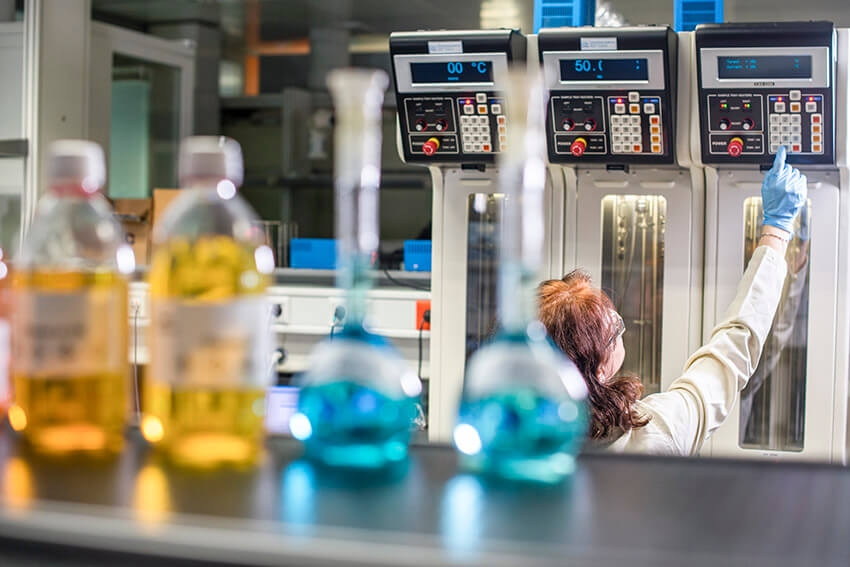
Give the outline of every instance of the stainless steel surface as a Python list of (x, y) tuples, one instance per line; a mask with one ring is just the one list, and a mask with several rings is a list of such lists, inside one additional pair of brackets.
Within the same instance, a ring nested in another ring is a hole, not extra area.
[[(2, 475), (0, 562), (4, 565), (28, 548), (18, 541), (29, 540), (30, 557), (49, 565), (78, 564), (136, 564), (126, 553), (160, 556), (159, 566), (186, 559), (247, 565), (495, 565), (766, 566), (847, 566), (850, 562), (850, 471), (829, 466), (583, 455), (573, 478), (559, 486), (507, 484), (458, 473), (454, 453), (443, 446), (415, 446), (407, 466), (380, 475), (323, 470), (299, 459), (299, 449), (291, 442), (272, 442), (267, 460), (257, 470), (192, 472), (168, 466), (135, 442), (114, 462), (42, 459), (25, 452), (6, 431), (0, 438), (0, 471)], [(75, 552), (59, 552), (44, 543), (74, 546)]]
[(610, 295), (626, 324), (626, 331), (623, 337), (626, 354), (622, 372), (641, 376), (646, 394), (659, 392), (661, 385), (661, 365), (662, 325), (666, 200), (660, 196), (630, 195), (608, 195), (602, 201), (602, 288)]

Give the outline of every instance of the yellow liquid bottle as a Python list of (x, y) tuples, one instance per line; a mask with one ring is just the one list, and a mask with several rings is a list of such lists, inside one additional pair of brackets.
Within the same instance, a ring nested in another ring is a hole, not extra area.
[(270, 380), (270, 315), (265, 293), (274, 264), (273, 252), (255, 238), (251, 223), (257, 217), (235, 192), (241, 177), (241, 153), (236, 142), (219, 138), (197, 137), (184, 140), (181, 150), (181, 182), (187, 189), (171, 206), (155, 229), (153, 259), (150, 274), (151, 306), (150, 344), (151, 364), (143, 392), (144, 414), (141, 430), (145, 438), (163, 450), (171, 460), (184, 465), (204, 468), (222, 465), (248, 466), (254, 464), (262, 453), (265, 390)]
[(102, 152), (95, 143), (68, 140), (53, 144), (48, 162), (52, 188), (40, 202), (13, 276), (14, 312), (12, 331), (13, 345), (12, 368), (15, 401), (9, 410), (9, 422), (37, 451), (59, 455), (77, 452), (109, 454), (121, 450), (128, 413), (128, 347), (127, 278), (135, 266), (132, 249), (123, 243), (120, 225), (114, 220), (110, 206), (99, 192), (104, 177)]

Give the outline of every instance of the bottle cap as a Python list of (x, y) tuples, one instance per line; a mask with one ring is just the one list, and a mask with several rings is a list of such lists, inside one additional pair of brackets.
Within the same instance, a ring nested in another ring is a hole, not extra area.
[(226, 179), (232, 182), (237, 187), (241, 185), (243, 180), (243, 163), (241, 149), (239, 143), (232, 139), (226, 137), (208, 136), (191, 136), (183, 139), (180, 146), (179, 163), (179, 177), (181, 185), (186, 185), (191, 179), (209, 179), (218, 181)]
[(75, 139), (56, 140), (50, 144), (48, 151), (48, 173), (51, 185), (72, 185), (81, 187), (87, 193), (94, 193), (104, 186), (106, 175), (104, 153), (99, 144), (90, 141)]

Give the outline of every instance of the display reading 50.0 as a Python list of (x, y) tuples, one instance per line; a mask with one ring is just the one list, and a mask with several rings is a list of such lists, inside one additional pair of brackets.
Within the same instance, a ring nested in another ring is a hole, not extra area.
[(561, 81), (569, 82), (574, 81), (630, 81), (637, 80), (644, 81), (648, 79), (648, 71), (647, 58), (589, 58), (587, 59), (564, 59), (560, 60)]
[(442, 62), (412, 63), (410, 65), (412, 82), (421, 84), (426, 83), (492, 83), (492, 64), (488, 61), (446, 61)]

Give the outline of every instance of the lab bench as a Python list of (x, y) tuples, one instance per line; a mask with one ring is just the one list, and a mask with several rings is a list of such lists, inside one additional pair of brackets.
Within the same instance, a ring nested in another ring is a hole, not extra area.
[(299, 446), (290, 440), (270, 439), (264, 463), (251, 470), (190, 471), (171, 466), (134, 437), (122, 454), (114, 460), (50, 459), (33, 455), (8, 430), (0, 433), (0, 474), (3, 482), (0, 512), (0, 562), (4, 567), (40, 565), (378, 565), (431, 566), (447, 565), (710, 566), (850, 566), (850, 471), (836, 466), (763, 462), (657, 458), (587, 453), (578, 459), (576, 473), (562, 485), (546, 486), (488, 480), (459, 471), (455, 453), (447, 446), (414, 446), (408, 463), (379, 474), (324, 469), (301, 459)]

